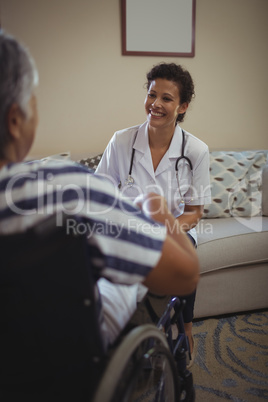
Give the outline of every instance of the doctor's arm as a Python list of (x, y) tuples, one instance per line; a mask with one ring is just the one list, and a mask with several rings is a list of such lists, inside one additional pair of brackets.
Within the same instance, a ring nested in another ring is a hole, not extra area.
[(189, 205), (185, 205), (184, 213), (178, 217), (175, 219), (177, 219), (179, 223), (181, 228), (186, 232), (196, 226), (202, 217), (204, 209), (204, 205), (195, 205), (191, 206)]
[(200, 205), (195, 205), (185, 204), (185, 208), (183, 214), (176, 218), (185, 232), (195, 227), (203, 216), (204, 208), (204, 204), (210, 203), (210, 160), (208, 147), (206, 147), (199, 157), (199, 161), (196, 163), (195, 168), (193, 174), (193, 182), (191, 188), (187, 194), (185, 194), (186, 198), (194, 196), (194, 198), (199, 199)]
[(118, 161), (114, 144), (113, 137), (108, 144), (96, 169), (95, 173), (103, 176), (110, 180), (115, 187), (117, 187), (120, 180), (117, 161)]
[(186, 199), (192, 198), (193, 195), (195, 199), (203, 205), (195, 205), (185, 204), (185, 208), (183, 214), (176, 218), (185, 232), (195, 227), (198, 223), (202, 217), (204, 212), (204, 204), (209, 204), (211, 195), (210, 184), (210, 159), (209, 150), (206, 145), (202, 152), (199, 153), (198, 158), (194, 166), (193, 177), (193, 181), (189, 190), (185, 195)]

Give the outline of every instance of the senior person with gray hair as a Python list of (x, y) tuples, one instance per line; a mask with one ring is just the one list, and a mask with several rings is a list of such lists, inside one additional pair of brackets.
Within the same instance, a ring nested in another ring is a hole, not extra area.
[[(125, 325), (136, 307), (138, 283), (142, 283), (155, 293), (186, 295), (193, 291), (196, 287), (199, 277), (199, 269), (198, 260), (194, 249), (187, 237), (169, 211), (163, 198), (150, 193), (141, 200), (138, 206), (129, 201), (122, 199), (118, 191), (99, 176), (91, 174), (87, 168), (70, 161), (47, 161), (44, 165), (42, 161), (23, 162), (33, 143), (38, 123), (37, 101), (34, 91), (38, 81), (38, 74), (33, 60), (26, 48), (10, 35), (0, 31), (0, 234), (9, 234), (23, 231), (46, 218), (50, 214), (62, 212), (79, 215), (92, 228), (88, 240), (88, 246), (95, 249), (98, 255), (98, 284), (101, 296), (104, 320), (101, 328), (105, 345), (112, 343)], [(110, 229), (117, 226), (117, 235)]]

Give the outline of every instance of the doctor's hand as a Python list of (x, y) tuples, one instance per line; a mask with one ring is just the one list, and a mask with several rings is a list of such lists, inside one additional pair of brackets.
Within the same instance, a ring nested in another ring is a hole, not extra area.
[(163, 224), (166, 226), (167, 232), (174, 240), (180, 244), (184, 250), (192, 253), (194, 249), (192, 242), (188, 238), (184, 231), (180, 226), (179, 222), (173, 215), (168, 208), (166, 200), (164, 197), (154, 193), (150, 193), (146, 194), (143, 194), (137, 197), (134, 202), (143, 211), (145, 215), (149, 217), (155, 221)]
[(168, 220), (169, 224), (175, 222), (174, 217), (169, 210), (167, 204), (166, 199), (162, 196), (158, 194), (154, 193), (149, 193), (147, 194), (142, 194), (137, 197), (134, 202), (143, 212), (147, 216), (154, 220), (154, 221), (159, 222), (166, 225)]

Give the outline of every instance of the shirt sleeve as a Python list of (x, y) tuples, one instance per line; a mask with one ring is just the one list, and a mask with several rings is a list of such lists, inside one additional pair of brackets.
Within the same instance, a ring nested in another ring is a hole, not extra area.
[(70, 227), (74, 234), (84, 231), (86, 233), (89, 245), (89, 254), (97, 277), (103, 277), (115, 283), (130, 285), (136, 283), (143, 282), (145, 278), (156, 265), (161, 256), (163, 244), (166, 237), (166, 228), (145, 216), (143, 212), (130, 201), (122, 196), (117, 188), (97, 174), (89, 174), (86, 169), (77, 167), (70, 167), (65, 171), (54, 173), (54, 183), (50, 182), (50, 187), (55, 185), (58, 190), (60, 184), (61, 188), (60, 204), (57, 206), (69, 215), (76, 214), (81, 220), (78, 227), (74, 222)]
[[(142, 282), (159, 260), (166, 235), (165, 227), (158, 224), (149, 219), (133, 204), (121, 196), (117, 188), (98, 175), (90, 173), (88, 169), (74, 162), (60, 161), (54, 160), (46, 163), (36, 162), (28, 164), (15, 164), (5, 169), (5, 176), (1, 180), (0, 200), (2, 201), (0, 213), (6, 233), (21, 232), (45, 219), (50, 215), (57, 213), (57, 225), (63, 225), (63, 216), (67, 216), (66, 227), (67, 233), (77, 235), (84, 234), (89, 245), (88, 250), (92, 268), (98, 278), (103, 277), (113, 282), (127, 285)], [(10, 202), (6, 203), (7, 185)]]

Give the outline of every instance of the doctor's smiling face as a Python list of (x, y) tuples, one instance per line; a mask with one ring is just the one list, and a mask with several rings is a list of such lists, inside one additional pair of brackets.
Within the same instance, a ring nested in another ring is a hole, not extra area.
[(163, 78), (158, 78), (152, 81), (151, 81), (144, 104), (148, 122), (150, 127), (155, 129), (160, 128), (172, 129), (174, 131), (178, 114), (184, 113), (188, 107), (187, 103), (180, 105), (180, 97), (178, 85), (174, 82)]

